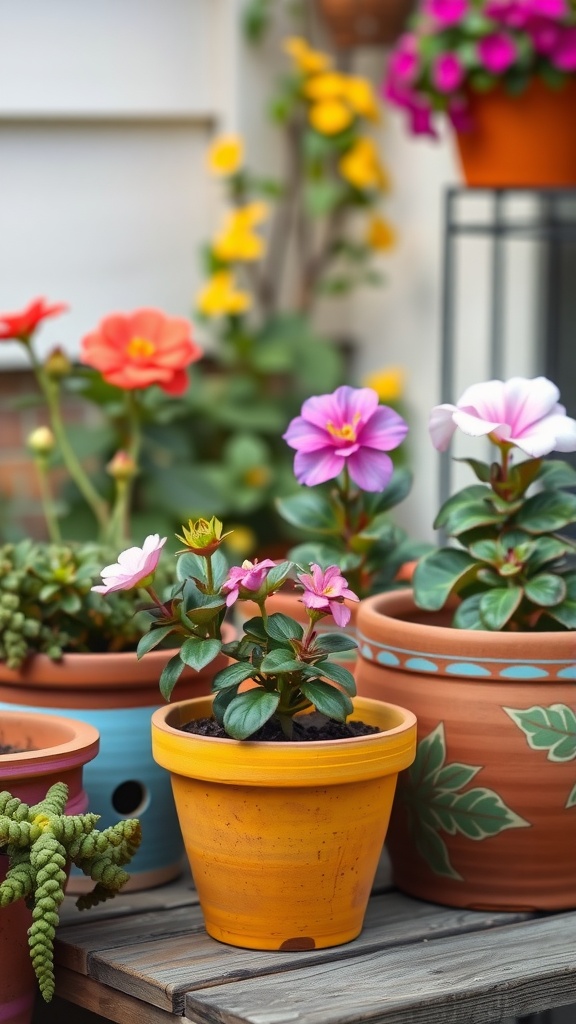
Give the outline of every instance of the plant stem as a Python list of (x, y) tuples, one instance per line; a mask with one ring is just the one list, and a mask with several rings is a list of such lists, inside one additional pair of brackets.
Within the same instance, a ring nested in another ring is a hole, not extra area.
[(60, 544), (62, 540), (59, 524), (55, 511), (52, 492), (48, 475), (48, 459), (44, 456), (40, 456), (35, 459), (35, 464), (37, 469), (42, 507), (48, 533), (50, 541), (55, 544)]

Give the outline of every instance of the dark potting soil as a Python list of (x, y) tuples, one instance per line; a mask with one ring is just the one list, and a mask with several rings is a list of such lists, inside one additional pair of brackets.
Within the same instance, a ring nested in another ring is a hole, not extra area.
[[(344, 739), (381, 732), (379, 728), (360, 721), (336, 722), (317, 712), (314, 712), (294, 719), (292, 742), (299, 742)], [(213, 718), (203, 718), (190, 721), (179, 727), (182, 731), (204, 736), (220, 738), (230, 738), (222, 727)], [(287, 738), (278, 722), (271, 720), (249, 738), (251, 741), (286, 742)]]
[(17, 747), (12, 745), (0, 744), (0, 754), (20, 753), (24, 752), (24, 748)]

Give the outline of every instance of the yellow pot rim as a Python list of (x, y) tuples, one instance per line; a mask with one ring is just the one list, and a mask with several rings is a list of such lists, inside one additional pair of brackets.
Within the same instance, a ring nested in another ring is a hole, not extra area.
[(157, 709), (151, 716), (153, 759), (171, 772), (187, 777), (227, 784), (290, 786), (322, 786), (357, 781), (395, 773), (409, 766), (414, 759), (416, 746), (416, 717), (411, 711), (400, 706), (369, 698), (354, 699), (354, 716), (369, 724), (378, 725), (382, 732), (347, 739), (298, 743), (242, 741), (199, 736), (182, 731), (178, 726), (192, 719), (211, 715), (212, 697), (180, 701)]

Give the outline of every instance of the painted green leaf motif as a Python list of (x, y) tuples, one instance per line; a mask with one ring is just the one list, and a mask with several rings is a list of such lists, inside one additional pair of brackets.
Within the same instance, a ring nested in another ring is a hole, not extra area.
[(481, 787), (461, 791), (481, 772), (481, 767), (455, 762), (446, 764), (446, 747), (444, 723), (440, 722), (437, 727), (419, 742), (415, 762), (402, 778), (400, 793), (408, 812), (410, 824), (417, 850), (435, 874), (460, 880), (462, 877), (450, 862), (449, 848), (438, 833), (442, 831), (452, 836), (458, 834), (475, 841), (486, 839), (510, 828), (528, 827), (530, 823), (511, 810), (495, 791)]
[(565, 806), (566, 808), (570, 808), (576, 806), (576, 783), (570, 793)]
[(576, 715), (570, 707), (560, 704), (555, 704), (547, 707), (535, 706), (525, 710), (504, 707), (503, 709), (526, 736), (529, 747), (534, 750), (548, 750), (547, 760), (557, 762), (566, 762), (576, 758)]

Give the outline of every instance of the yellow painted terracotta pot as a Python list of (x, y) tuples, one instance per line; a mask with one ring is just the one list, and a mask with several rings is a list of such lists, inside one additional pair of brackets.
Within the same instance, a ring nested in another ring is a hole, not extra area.
[(576, 632), (491, 632), (451, 628), (451, 612), (428, 613), (416, 608), (410, 590), (386, 593), (361, 602), (358, 614), (359, 652), (355, 678), (360, 695), (401, 703), (415, 712), (418, 722), (418, 752), (412, 767), (401, 775), (387, 840), (396, 886), (411, 895), (442, 904), (474, 908), (558, 910), (576, 907), (576, 872), (573, 865), (576, 846)]
[(195, 699), (157, 710), (152, 716), (153, 757), (170, 772), (179, 819), (208, 934), (231, 945), (264, 950), (321, 948), (348, 942), (360, 933), (390, 814), (398, 772), (409, 765), (415, 755), (416, 717), (404, 708), (369, 700), (355, 700), (355, 718), (380, 727), (382, 732), (343, 740), (295, 743), (256, 742), (209, 738), (184, 732), (177, 726), (211, 714), (211, 699)]

